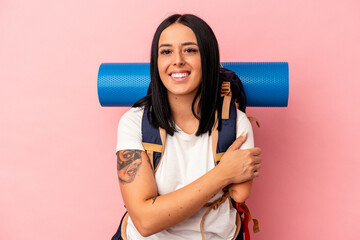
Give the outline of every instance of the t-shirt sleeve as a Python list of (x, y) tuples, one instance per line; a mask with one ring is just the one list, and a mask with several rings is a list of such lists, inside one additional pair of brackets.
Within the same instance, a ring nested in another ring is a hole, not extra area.
[(247, 138), (240, 148), (240, 149), (244, 149), (253, 148), (254, 146), (254, 138), (251, 124), (246, 115), (246, 114), (239, 110), (237, 110), (237, 130), (236, 137), (238, 137), (245, 131), (247, 131)]
[(132, 108), (122, 116), (119, 122), (118, 127), (117, 138), (116, 153), (121, 150), (130, 149), (144, 150), (142, 144), (141, 124), (142, 122), (143, 108)]

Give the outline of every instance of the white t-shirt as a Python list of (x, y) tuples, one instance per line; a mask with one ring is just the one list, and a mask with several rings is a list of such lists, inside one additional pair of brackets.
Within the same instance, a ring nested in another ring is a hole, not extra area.
[[(210, 170), (215, 167), (213, 158), (211, 136), (204, 134), (197, 136), (183, 132), (180, 128), (176, 126), (178, 132), (175, 132), (173, 136), (167, 135), (164, 154), (156, 172), (155, 178), (159, 194), (163, 195), (172, 192), (189, 184), (203, 175)], [(138, 240), (145, 239), (158, 240), (169, 239), (173, 240), (196, 239), (201, 239), (200, 224), (202, 217), (208, 208), (203, 207), (191, 217), (172, 227), (147, 237), (142, 237), (133, 224), (129, 215), (126, 232), (128, 240)], [(206, 216), (204, 222), (204, 232), (206, 240), (214, 240), (233, 239), (236, 229), (236, 210), (231, 205), (229, 201), (225, 201), (218, 209), (212, 210)], [(143, 108), (132, 108), (123, 115), (119, 122), (116, 152), (120, 150), (131, 149), (143, 150), (142, 141), (141, 125), (143, 113)], [(237, 124), (236, 137), (240, 136), (245, 130), (249, 133), (246, 141), (240, 148), (245, 149), (254, 147), (253, 133), (251, 125), (245, 114), (237, 109)], [(215, 201), (221, 197), (224, 192), (220, 191), (209, 202)]]

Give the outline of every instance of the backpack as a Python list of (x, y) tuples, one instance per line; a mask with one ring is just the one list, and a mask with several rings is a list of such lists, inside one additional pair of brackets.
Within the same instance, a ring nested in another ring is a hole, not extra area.
[[(221, 122), (221, 128), (219, 132), (217, 126), (218, 121), (215, 121), (211, 136), (212, 138), (212, 149), (215, 165), (217, 165), (229, 146), (233, 143), (236, 138), (236, 121), (237, 115), (236, 108), (244, 112), (246, 109), (246, 98), (243, 86), (237, 75), (232, 71), (225, 68), (221, 67), (219, 73), (222, 81), (221, 96), (223, 97)], [(161, 128), (154, 128), (151, 123), (152, 121), (150, 107), (145, 107), (142, 122), (142, 144), (150, 160), (154, 173), (156, 172), (165, 149), (166, 131)], [(243, 236), (245, 235), (245, 240), (250, 240), (250, 233), (248, 227), (249, 221), (254, 220), (253, 232), (259, 232), (258, 222), (256, 219), (252, 219), (250, 212), (245, 203), (238, 204), (230, 198), (228, 190), (224, 188), (224, 193), (221, 198), (214, 202), (205, 204), (208, 209), (202, 219), (200, 227), (202, 235), (202, 239), (204, 240), (203, 225), (204, 218), (212, 209), (216, 209), (217, 207), (228, 199), (230, 199), (233, 207), (237, 209), (238, 213), (237, 224), (241, 225), (240, 231), (237, 236), (236, 240), (244, 240)], [(127, 211), (121, 220), (119, 228), (117, 232), (113, 237), (112, 240), (120, 240), (125, 239), (123, 234), (126, 229), (123, 222), (127, 223)], [(259, 125), (255, 118), (249, 117), (250, 122), (255, 121), (259, 127)]]

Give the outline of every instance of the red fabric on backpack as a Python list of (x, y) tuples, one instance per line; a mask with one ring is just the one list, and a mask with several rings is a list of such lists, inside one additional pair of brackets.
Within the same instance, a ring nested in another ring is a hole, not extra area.
[(239, 203), (236, 203), (236, 208), (238, 212), (242, 212), (244, 214), (244, 218), (243, 231), (245, 236), (245, 240), (250, 240), (250, 233), (248, 225), (249, 223), (249, 217), (247, 212), (241, 207)]

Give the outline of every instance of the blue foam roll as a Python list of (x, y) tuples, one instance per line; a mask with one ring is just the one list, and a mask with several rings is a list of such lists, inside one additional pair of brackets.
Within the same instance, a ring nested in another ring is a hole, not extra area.
[[(252, 107), (285, 107), (288, 105), (289, 87), (289, 76), (288, 63), (284, 62), (226, 62), (221, 64), (226, 68), (235, 72), (239, 77), (243, 84), (247, 100), (247, 106)], [(150, 63), (104, 63), (100, 65), (98, 76), (98, 95), (101, 106), (131, 106), (138, 100), (146, 95), (150, 80)]]

